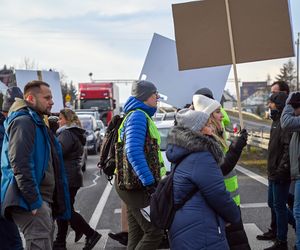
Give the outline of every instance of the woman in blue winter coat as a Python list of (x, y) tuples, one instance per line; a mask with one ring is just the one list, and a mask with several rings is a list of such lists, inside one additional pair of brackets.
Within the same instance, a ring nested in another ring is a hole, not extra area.
[(213, 250), (220, 249), (224, 250), (229, 248), (226, 238), (225, 231), (225, 225), (231, 223), (237, 223), (240, 219), (240, 213), (238, 208), (225, 188), (223, 176), (219, 166), (223, 159), (223, 154), (217, 142), (211, 137), (212, 131), (210, 127), (209, 116), (203, 112), (187, 109), (183, 109), (176, 114), (177, 125), (169, 132), (168, 141), (167, 156), (170, 162), (174, 164), (178, 164), (174, 176), (173, 185), (174, 199), (175, 205), (181, 202), (193, 189), (199, 190), (185, 203), (183, 207), (176, 212), (174, 219), (169, 231), (170, 245), (172, 249), (184, 250), (199, 249)]

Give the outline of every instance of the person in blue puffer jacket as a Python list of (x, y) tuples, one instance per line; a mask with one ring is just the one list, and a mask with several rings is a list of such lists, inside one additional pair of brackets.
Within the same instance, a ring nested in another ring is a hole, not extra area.
[[(126, 114), (125, 121), (120, 129), (120, 139), (123, 140), (126, 136), (125, 145), (125, 150), (128, 161), (131, 165), (135, 174), (142, 185), (142, 189), (130, 190), (122, 190), (115, 181), (116, 190), (120, 197), (127, 206), (128, 225), (129, 227), (127, 249), (136, 249), (148, 250), (157, 249), (163, 237), (163, 231), (153, 226), (152, 223), (145, 219), (140, 210), (142, 208), (149, 206), (150, 200), (150, 195), (155, 189), (157, 182), (150, 168), (145, 155), (145, 144), (148, 143), (146, 139), (147, 133), (158, 141), (160, 141), (159, 134), (155, 125), (151, 118), (155, 114), (157, 107), (157, 103), (159, 96), (156, 88), (153, 83), (146, 81), (138, 81), (132, 85), (132, 94), (125, 104), (124, 109)], [(163, 163), (160, 162), (160, 173), (164, 171)], [(157, 155), (161, 154), (158, 148)]]
[(188, 109), (182, 109), (176, 115), (177, 125), (171, 129), (168, 137), (167, 156), (168, 160), (174, 164), (178, 164), (175, 170), (173, 182), (173, 187), (174, 203), (179, 204), (195, 190), (194, 194), (176, 213), (169, 231), (170, 247), (173, 250), (191, 250), (195, 249), (215, 250), (220, 249), (225, 250), (230, 248), (226, 239), (225, 226), (226, 223), (237, 223), (240, 219), (240, 213), (238, 207), (230, 197), (230, 193), (226, 190), (222, 173), (219, 165), (223, 160), (223, 153), (218, 143), (212, 136), (212, 129), (210, 126), (209, 115), (205, 113)]

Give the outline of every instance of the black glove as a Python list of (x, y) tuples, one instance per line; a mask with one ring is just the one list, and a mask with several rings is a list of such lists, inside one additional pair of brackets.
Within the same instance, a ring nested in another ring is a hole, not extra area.
[(296, 109), (300, 107), (300, 92), (296, 92), (292, 94), (290, 99), (288, 103), (289, 104), (295, 109)]
[(240, 134), (238, 138), (234, 141), (232, 146), (236, 149), (238, 150), (242, 150), (247, 144), (248, 134), (246, 129), (242, 129), (239, 134)]

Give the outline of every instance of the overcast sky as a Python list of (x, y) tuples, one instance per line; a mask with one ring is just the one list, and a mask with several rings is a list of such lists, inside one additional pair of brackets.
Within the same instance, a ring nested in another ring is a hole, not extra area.
[[(17, 68), (21, 65), (25, 58), (29, 58), (40, 69), (46, 69), (53, 68), (66, 74), (69, 81), (78, 82), (89, 81), (88, 73), (92, 72), (94, 79), (137, 79), (141, 70), (154, 32), (170, 38), (174, 39), (174, 33), (171, 4), (185, 1), (153, 0), (144, 1), (138, 0), (67, 0), (26, 0), (1, 0), (0, 15), (0, 68), (5, 64)], [(238, 70), (239, 78), (243, 81), (265, 81), (269, 73), (273, 79), (279, 72), (279, 68), (289, 59), (280, 59), (239, 65)], [(291, 12), (293, 24), (293, 32), (295, 40), (300, 29), (300, 0), (290, 0)]]

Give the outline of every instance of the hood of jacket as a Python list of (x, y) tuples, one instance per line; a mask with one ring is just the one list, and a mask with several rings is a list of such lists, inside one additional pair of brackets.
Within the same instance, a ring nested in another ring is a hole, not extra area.
[(168, 144), (166, 153), (167, 157), (170, 162), (175, 163), (181, 159), (189, 154), (196, 152), (209, 152), (212, 154), (218, 165), (223, 161), (223, 153), (217, 141), (213, 137), (207, 136), (183, 127), (175, 126), (170, 131), (167, 140)]
[(144, 111), (151, 117), (154, 115), (157, 109), (153, 107), (151, 107), (147, 105), (143, 102), (132, 96), (126, 101), (126, 102), (124, 106), (124, 112), (127, 113), (131, 111), (132, 110), (140, 109)]
[(79, 140), (82, 144), (83, 145), (85, 145), (86, 141), (86, 139), (85, 130), (81, 128), (76, 125), (73, 125), (67, 126), (66, 125), (61, 127), (56, 131), (56, 134), (59, 135), (62, 131), (67, 130), (68, 130), (77, 136)]

